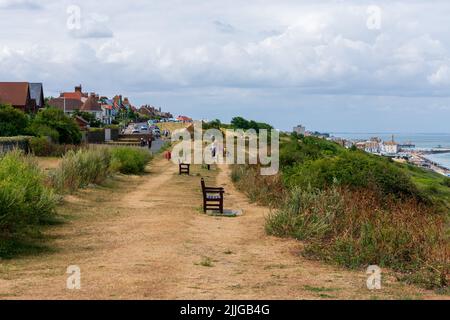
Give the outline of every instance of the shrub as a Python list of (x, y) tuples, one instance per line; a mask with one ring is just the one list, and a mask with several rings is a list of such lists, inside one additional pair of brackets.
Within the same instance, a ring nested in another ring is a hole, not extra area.
[(35, 118), (30, 125), (28, 129), (32, 134), (38, 136), (42, 136), (44, 131), (48, 133), (50, 129), (58, 133), (58, 142), (62, 144), (79, 144), (81, 141), (81, 133), (78, 126), (74, 120), (66, 116), (63, 111), (56, 108), (46, 108), (39, 111)]
[(38, 123), (32, 123), (27, 129), (28, 133), (37, 137), (48, 137), (53, 141), (51, 142), (58, 143), (59, 141), (59, 135), (58, 131), (46, 125)]
[(394, 164), (389, 162), (385, 159), (373, 156), (360, 152), (344, 152), (337, 156), (323, 158), (303, 164), (298, 164), (285, 171), (283, 176), (286, 184), (291, 187), (298, 186), (305, 188), (311, 186), (315, 188), (324, 189), (328, 188), (336, 184), (349, 187), (354, 189), (363, 188), (371, 189), (383, 196), (393, 194), (399, 197), (407, 198), (411, 197), (422, 200), (426, 200), (408, 175)]
[(111, 166), (112, 170), (125, 174), (136, 174), (143, 173), (147, 164), (150, 159), (150, 154), (145, 150), (136, 148), (128, 147), (117, 147), (111, 149), (111, 153), (112, 157)]
[(0, 136), (16, 136), (25, 134), (25, 129), (28, 124), (28, 118), (26, 114), (22, 111), (13, 107), (8, 105), (4, 105), (0, 104)]
[(28, 227), (38, 225), (54, 214), (57, 200), (52, 191), (45, 186), (43, 173), (39, 170), (37, 165), (29, 158), (25, 156), (20, 151), (12, 151), (0, 158), (0, 240), (2, 244), (13, 236), (21, 235)]
[(64, 157), (58, 169), (51, 176), (52, 185), (61, 193), (72, 192), (80, 188), (86, 187), (90, 184), (98, 184), (104, 181), (110, 173), (111, 154), (108, 148), (90, 148), (88, 149), (81, 149), (77, 151), (70, 150)]
[(74, 145), (66, 145), (56, 144), (51, 141), (46, 137), (31, 137), (29, 143), (31, 151), (35, 156), (46, 157), (61, 157), (70, 150), (77, 150), (78, 147)]

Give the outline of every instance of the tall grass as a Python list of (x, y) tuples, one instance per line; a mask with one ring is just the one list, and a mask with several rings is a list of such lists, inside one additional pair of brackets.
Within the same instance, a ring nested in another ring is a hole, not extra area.
[(27, 233), (49, 219), (54, 216), (57, 199), (52, 190), (45, 186), (45, 177), (31, 158), (18, 151), (13, 151), (8, 153), (0, 158), (0, 256), (6, 256), (10, 249), (8, 244), (15, 239), (25, 237)]
[(231, 178), (238, 188), (247, 195), (252, 202), (256, 202), (259, 204), (271, 207), (278, 207), (284, 200), (286, 196), (286, 192), (283, 186), (279, 175), (271, 176), (261, 176), (259, 173), (261, 169), (257, 166), (250, 166), (236, 165), (232, 167)]
[(115, 172), (120, 172), (126, 174), (138, 174), (145, 171), (145, 167), (150, 159), (150, 155), (147, 150), (128, 147), (97, 147), (99, 146), (72, 151), (67, 152), (58, 168), (51, 174), (51, 185), (61, 194), (73, 192), (80, 188), (86, 187), (90, 184), (100, 184), (109, 176)]
[(311, 256), (334, 262), (350, 268), (356, 268), (372, 264), (392, 268), (414, 277), (416, 281), (428, 287), (440, 287), (448, 285), (449, 263), (450, 252), (444, 230), (445, 226), (445, 217), (437, 213), (432, 209), (413, 199), (400, 201), (394, 198), (386, 198), (381, 202), (376, 193), (370, 190), (361, 190), (357, 191), (334, 187), (327, 190), (304, 190), (300, 188), (294, 188), (282, 207), (267, 218), (266, 229), (269, 234), (285, 237), (292, 237), (306, 242), (305, 254)]
[(110, 173), (111, 155), (110, 151), (106, 148), (90, 148), (86, 149), (81, 149), (77, 151), (69, 151), (64, 157), (59, 167), (52, 173), (51, 180), (51, 185), (60, 193), (72, 192), (80, 188), (86, 187), (90, 184), (98, 184), (104, 181)]

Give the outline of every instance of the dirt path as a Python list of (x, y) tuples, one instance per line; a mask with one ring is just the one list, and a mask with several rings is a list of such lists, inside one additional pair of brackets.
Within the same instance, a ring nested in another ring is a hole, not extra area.
[[(398, 283), (389, 276), (383, 277), (383, 290), (375, 292), (368, 291), (365, 285), (366, 279), (365, 271), (355, 272), (343, 270), (305, 259), (300, 256), (301, 246), (297, 241), (280, 239), (264, 235), (264, 218), (269, 210), (249, 203), (243, 195), (235, 190), (228, 176), (228, 168), (210, 171), (195, 167), (190, 177), (177, 175), (177, 168), (163, 159), (156, 159), (151, 165), (151, 173), (142, 177), (121, 177), (108, 185), (83, 191), (74, 196), (67, 197), (60, 213), (69, 218), (68, 223), (50, 228), (47, 232), (52, 240), (48, 244), (54, 250), (41, 254), (0, 262), (0, 298), (7, 299), (37, 298), (50, 299), (287, 299), (314, 299), (343, 298), (361, 299), (382, 298), (437, 298), (431, 293)], [(221, 184), (227, 189), (225, 207), (243, 210), (244, 215), (237, 218), (220, 218), (203, 215), (200, 207), (201, 201), (199, 175), (204, 176), (209, 184)], [(70, 265), (78, 265), (81, 270), (81, 290), (67, 290), (66, 285), (66, 268)]]

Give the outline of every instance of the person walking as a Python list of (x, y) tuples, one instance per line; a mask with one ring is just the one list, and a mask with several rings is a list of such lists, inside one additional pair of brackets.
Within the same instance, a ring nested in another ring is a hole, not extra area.
[(148, 149), (150, 150), (152, 146), (152, 140), (150, 137), (148, 140)]

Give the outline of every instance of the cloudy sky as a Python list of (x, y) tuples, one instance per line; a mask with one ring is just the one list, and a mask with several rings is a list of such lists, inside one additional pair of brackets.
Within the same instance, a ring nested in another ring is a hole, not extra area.
[(132, 0), (65, 1), (43, 0), (0, 0), (0, 81), (27, 81), (44, 82), (46, 95), (56, 95), (81, 83), (85, 90), (111, 96), (121, 92), (137, 106), (146, 103), (162, 107), (176, 114), (185, 114), (198, 118), (230, 120), (232, 116), (239, 115), (274, 124), (277, 128), (288, 129), (300, 123), (314, 130), (341, 132), (450, 132), (450, 1), (391, 0), (367, 2), (362, 0), (311, 1), (293, 0), (254, 1)]

